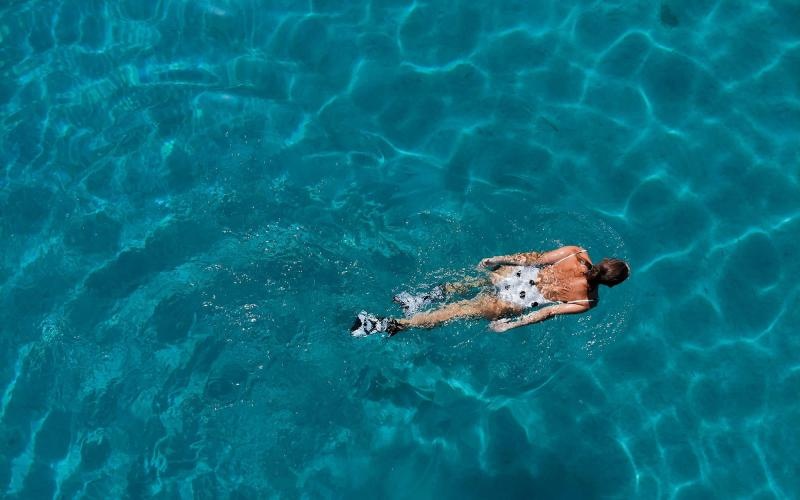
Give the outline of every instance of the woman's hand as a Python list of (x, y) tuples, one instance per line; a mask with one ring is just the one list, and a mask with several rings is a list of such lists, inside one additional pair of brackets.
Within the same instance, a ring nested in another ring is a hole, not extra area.
[(508, 330), (514, 328), (519, 325), (517, 321), (513, 321), (509, 319), (500, 319), (489, 322), (489, 327), (493, 332), (498, 333), (503, 333)]
[(482, 269), (489, 269), (493, 270), (501, 265), (497, 257), (491, 257), (489, 258), (485, 258), (480, 261), (478, 267)]
[(539, 254), (534, 252), (509, 255), (495, 256), (482, 259), (479, 264), (478, 267), (482, 269), (489, 269), (493, 271), (503, 266), (528, 265), (534, 263)]

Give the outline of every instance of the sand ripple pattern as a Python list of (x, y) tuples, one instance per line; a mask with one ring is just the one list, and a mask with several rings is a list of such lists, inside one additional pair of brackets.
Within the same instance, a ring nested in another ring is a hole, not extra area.
[[(266, 497), (377, 498), (793, 498), (799, 493), (800, 349), (796, 246), (800, 232), (800, 8), (794, 0), (506, 2), (450, 1), (60, 0), (13, 0), (0, 6), (0, 489), (8, 498), (261, 498)], [(612, 253), (630, 259), (634, 277), (586, 317), (554, 321), (505, 336), (487, 334), (484, 323), (456, 323), (433, 332), (355, 342), (343, 332), (357, 310), (391, 311), (391, 294), (458, 278), (486, 255), (578, 242), (598, 257)]]

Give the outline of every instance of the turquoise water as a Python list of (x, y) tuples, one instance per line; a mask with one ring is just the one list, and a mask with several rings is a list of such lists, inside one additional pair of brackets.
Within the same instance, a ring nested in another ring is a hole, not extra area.
[[(357, 498), (792, 498), (800, 495), (800, 349), (796, 246), (800, 232), (800, 4), (792, 0), (498, 2), (134, 0), (10, 1), (0, 9), (0, 489), (7, 498)], [(390, 297), (470, 274), (482, 257), (565, 245), (584, 245), (595, 259), (608, 255), (629, 259), (634, 274), (622, 287), (601, 290), (601, 306), (591, 311), (495, 336), (482, 321), (456, 322), (432, 331), (410, 331), (393, 338), (350, 339), (347, 329), (358, 310), (400, 314)]]

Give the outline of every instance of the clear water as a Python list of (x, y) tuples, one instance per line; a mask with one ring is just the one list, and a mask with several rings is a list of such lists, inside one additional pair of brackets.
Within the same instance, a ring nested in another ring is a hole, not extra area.
[[(123, 0), (11, 1), (0, 8), (0, 491), (8, 498), (245, 498), (282, 497), (483, 498), (793, 498), (800, 494), (800, 349), (796, 246), (800, 232), (800, 4), (793, 0), (526, 2)], [(596, 258), (612, 254), (631, 260), (634, 275), (587, 315), (560, 319), (499, 336), (487, 332), (485, 322), (457, 322), (436, 330), (354, 340), (345, 333), (355, 312), (399, 313), (389, 298), (470, 273), (482, 256), (580, 243)]]

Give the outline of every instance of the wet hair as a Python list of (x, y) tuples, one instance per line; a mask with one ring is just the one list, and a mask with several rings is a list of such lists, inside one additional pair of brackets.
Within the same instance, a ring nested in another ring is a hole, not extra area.
[(623, 260), (612, 258), (606, 258), (594, 265), (587, 271), (587, 278), (591, 284), (603, 284), (607, 286), (612, 287), (627, 279), (630, 273), (630, 269), (627, 263)]

